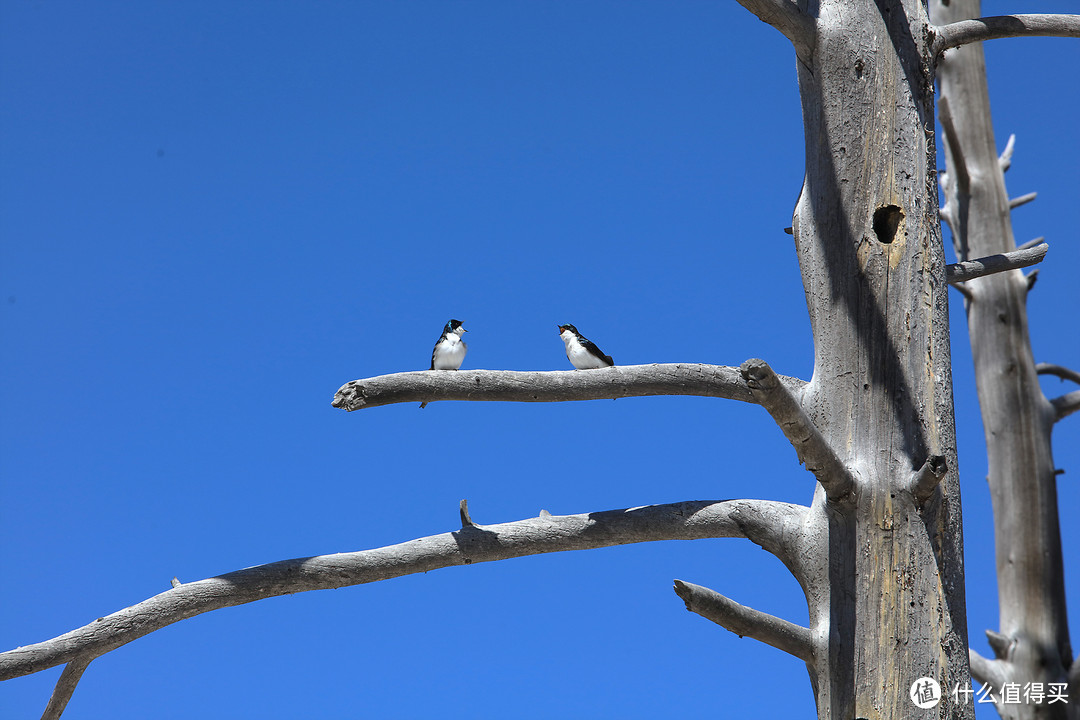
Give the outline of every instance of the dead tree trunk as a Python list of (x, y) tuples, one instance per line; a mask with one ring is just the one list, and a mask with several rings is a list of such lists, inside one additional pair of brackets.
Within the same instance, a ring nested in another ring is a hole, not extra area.
[[(1080, 718), (1080, 664), (1074, 660), (1069, 640), (1055, 469), (1051, 447), (1052, 425), (1068, 411), (1068, 400), (1048, 401), (1040, 389), (1028, 331), (1026, 300), (1036, 277), (1014, 269), (962, 285), (988, 454), (988, 477), (993, 505), (1000, 612), (1000, 629), (986, 631), (996, 658), (989, 660), (972, 651), (971, 664), (974, 678), (993, 687), (993, 696), (1002, 718)], [(942, 123), (946, 132), (947, 175), (942, 178), (947, 202), (942, 214), (950, 227), (958, 259), (1009, 252), (1015, 249), (1010, 215), (1014, 202), (1007, 197), (1003, 174), (1010, 164), (1012, 142), (1000, 159), (995, 146), (982, 45), (973, 44), (948, 52), (939, 64)], [(1034, 682), (1046, 692), (1067, 683), (1072, 667), (1069, 703), (1002, 702), (1002, 693), (1008, 685), (1026, 693)], [(939, 24), (980, 16), (980, 0), (934, 1), (933, 10)]]
[[(968, 677), (960, 520), (952, 405), (945, 267), (937, 217), (932, 58), (928, 16), (918, 0), (824, 0), (818, 4), (812, 52), (800, 55), (799, 78), (806, 138), (806, 176), (793, 223), (815, 344), (815, 371), (802, 404), (851, 479), (850, 493), (816, 499), (828, 549), (829, 602), (811, 605), (811, 627), (817, 629), (815, 653), (830, 660), (817, 669), (819, 718), (902, 718), (921, 713), (908, 696), (908, 689), (919, 676), (934, 678), (943, 688)], [(962, 717), (971, 712), (943, 698), (941, 716)], [(947, 466), (941, 493), (919, 479), (938, 478)]]

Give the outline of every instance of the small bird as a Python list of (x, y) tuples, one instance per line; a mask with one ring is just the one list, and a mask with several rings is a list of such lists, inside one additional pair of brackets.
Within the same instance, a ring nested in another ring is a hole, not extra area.
[(606, 355), (592, 342), (580, 334), (575, 326), (571, 324), (558, 325), (561, 337), (565, 345), (567, 357), (576, 369), (580, 370), (601, 368), (613, 366), (614, 362), (610, 356)]
[(452, 318), (447, 322), (439, 339), (433, 349), (430, 370), (458, 370), (461, 366), (467, 350), (467, 345), (462, 339), (462, 335), (467, 331), (463, 326), (463, 322)]
[[(433, 347), (430, 370), (458, 370), (461, 366), (467, 350), (467, 345), (462, 339), (462, 335), (467, 331), (463, 326), (463, 322), (452, 318), (447, 322), (439, 339)], [(427, 401), (420, 405), (421, 409), (427, 406)]]

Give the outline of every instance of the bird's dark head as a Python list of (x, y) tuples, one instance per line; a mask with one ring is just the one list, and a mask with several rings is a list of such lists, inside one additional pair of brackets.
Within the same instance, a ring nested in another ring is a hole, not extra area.
[(461, 328), (461, 332), (468, 332), (462, 327), (464, 322), (456, 319), (450, 319), (443, 330), (448, 333), (457, 331)]
[(576, 335), (579, 334), (575, 326), (571, 324), (564, 324), (558, 326), (560, 334), (565, 331), (569, 331)]

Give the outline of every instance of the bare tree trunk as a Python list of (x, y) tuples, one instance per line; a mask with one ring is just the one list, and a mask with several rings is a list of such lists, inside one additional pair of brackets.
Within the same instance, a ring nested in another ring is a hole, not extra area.
[[(806, 175), (793, 224), (815, 342), (815, 372), (802, 405), (855, 481), (847, 497), (815, 500), (827, 522), (829, 601), (810, 608), (816, 653), (830, 660), (817, 666), (818, 718), (897, 718), (926, 716), (908, 697), (908, 689), (920, 675), (936, 679), (945, 689), (968, 676), (960, 517), (952, 404), (946, 279), (938, 219), (934, 137), (933, 74), (929, 20), (919, 0), (822, 0), (818, 5), (813, 51), (800, 56), (799, 77), (806, 137)], [(912, 479), (934, 462), (948, 465), (941, 491), (924, 503)], [(947, 692), (936, 711), (942, 717), (971, 717), (971, 706), (955, 706)]]
[[(992, 684), (998, 709), (1003, 718), (1080, 718), (1080, 691), (1074, 678), (1068, 703), (1002, 702), (1001, 692), (1013, 684), (1018, 693), (1039, 682), (1047, 692), (1051, 683), (1065, 684), (1074, 661), (1069, 641), (1055, 470), (1050, 443), (1053, 424), (1061, 416), (1041, 392), (1028, 332), (1026, 299), (1036, 277), (1014, 270), (971, 281), (963, 287), (988, 455), (989, 482), (993, 504), (1000, 612), (1000, 629), (986, 632), (997, 659), (989, 660), (972, 652), (972, 671), (977, 682)], [(944, 180), (946, 203), (943, 213), (951, 228), (958, 259), (1013, 251), (1015, 246), (1003, 173), (1010, 163), (1011, 146), (999, 160), (995, 144), (982, 45), (973, 44), (947, 52), (939, 64), (942, 124), (945, 128), (948, 173)], [(980, 0), (934, 0), (933, 11), (939, 25), (980, 16)]]

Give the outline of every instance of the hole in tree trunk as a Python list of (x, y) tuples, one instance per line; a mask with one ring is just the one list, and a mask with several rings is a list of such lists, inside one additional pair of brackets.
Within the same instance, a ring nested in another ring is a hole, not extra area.
[(901, 221), (903, 220), (904, 214), (900, 207), (893, 205), (887, 205), (878, 208), (875, 212), (873, 218), (873, 229), (879, 242), (887, 244), (892, 242)]

